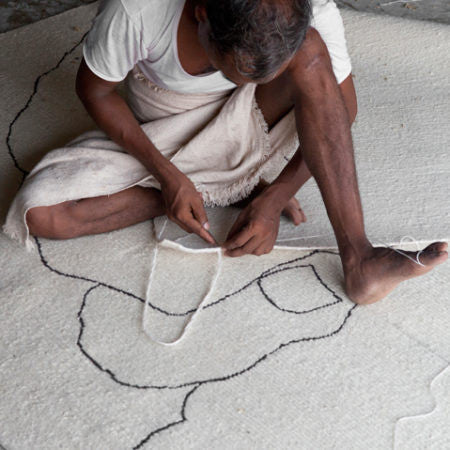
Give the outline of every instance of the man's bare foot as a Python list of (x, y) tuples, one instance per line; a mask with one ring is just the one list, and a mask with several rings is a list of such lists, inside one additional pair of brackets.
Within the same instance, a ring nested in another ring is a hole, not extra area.
[[(418, 264), (391, 249), (383, 247), (373, 247), (359, 260), (350, 264), (343, 262), (345, 277), (345, 291), (352, 301), (359, 304), (368, 304), (373, 303), (385, 297), (401, 282), (425, 274), (438, 265), (446, 261), (448, 257), (447, 249), (449, 245), (445, 242), (436, 242), (426, 247), (419, 256), (419, 260), (424, 266)], [(407, 254), (415, 260), (418, 252), (401, 251)]]
[(300, 206), (298, 201), (294, 196), (288, 202), (285, 208), (283, 210), (281, 214), (291, 219), (292, 222), (297, 226), (306, 221), (306, 216)]
[[(285, 207), (282, 211), (282, 215), (290, 219), (297, 226), (306, 221), (306, 216), (303, 211), (298, 201), (294, 196), (288, 202)], [(246, 206), (264, 190), (269, 184), (263, 180), (260, 180), (259, 183), (253, 190), (249, 196), (237, 202), (232, 205), (240, 208), (244, 208)]]

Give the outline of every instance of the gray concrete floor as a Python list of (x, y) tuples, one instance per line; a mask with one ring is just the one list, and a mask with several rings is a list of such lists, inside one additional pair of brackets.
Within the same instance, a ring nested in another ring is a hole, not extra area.
[(450, 0), (411, 0), (407, 1), (399, 0), (335, 0), (339, 6), (348, 7), (356, 10), (365, 11), (371, 11), (377, 13), (386, 14), (414, 19), (425, 20), (430, 20), (450, 24)]
[[(366, 11), (424, 20), (432, 20), (450, 24), (450, 0), (411, 0), (407, 1), (401, 0), (336, 0), (339, 6), (352, 8), (357, 10)], [(91, 3), (96, 0), (0, 0), (0, 32), (4, 32), (60, 13), (69, 9), (85, 4)]]
[(85, 4), (91, 3), (96, 0), (0, 0), (0, 32), (5, 32), (19, 27), (60, 13), (72, 8)]

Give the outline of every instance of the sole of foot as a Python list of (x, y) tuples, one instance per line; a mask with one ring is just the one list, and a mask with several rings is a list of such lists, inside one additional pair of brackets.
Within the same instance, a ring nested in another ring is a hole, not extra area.
[(389, 248), (383, 247), (374, 247), (368, 253), (356, 263), (349, 267), (344, 264), (345, 282), (345, 290), (349, 298), (357, 304), (370, 304), (378, 301), (385, 297), (391, 292), (402, 282), (425, 274), (448, 259), (448, 244), (444, 242), (434, 242), (421, 251), (419, 260), (423, 266), (415, 262), (418, 252), (407, 251), (401, 250), (413, 260)]

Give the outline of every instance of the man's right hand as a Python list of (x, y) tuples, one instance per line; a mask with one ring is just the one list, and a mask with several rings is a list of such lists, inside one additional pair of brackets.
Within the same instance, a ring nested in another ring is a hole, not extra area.
[(195, 233), (209, 243), (217, 244), (203, 226), (208, 221), (203, 205), (202, 197), (188, 177), (169, 162), (158, 150), (143, 131), (140, 125), (125, 101), (116, 91), (117, 82), (110, 82), (102, 79), (91, 71), (83, 58), (77, 76), (76, 89), (78, 95), (88, 112), (102, 130), (114, 141), (142, 163), (148, 170), (160, 183), (168, 218), (176, 223), (187, 232)]
[(197, 191), (191, 180), (184, 174), (180, 170), (175, 175), (165, 178), (161, 183), (161, 192), (165, 203), (166, 213), (169, 219), (178, 224), (181, 228), (190, 233), (195, 233), (209, 243), (215, 244), (214, 240), (204, 227), (205, 223), (209, 229), (208, 219), (204, 207), (201, 193)]

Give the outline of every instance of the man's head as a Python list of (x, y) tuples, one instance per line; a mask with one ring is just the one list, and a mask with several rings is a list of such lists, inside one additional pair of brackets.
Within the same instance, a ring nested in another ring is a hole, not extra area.
[(263, 82), (272, 78), (292, 57), (298, 49), (303, 41), (310, 23), (311, 15), (311, 8), (309, 0), (200, 0), (196, 7), (195, 14), (199, 23), (199, 39), (207, 52), (212, 64), (238, 85), (244, 82)]

